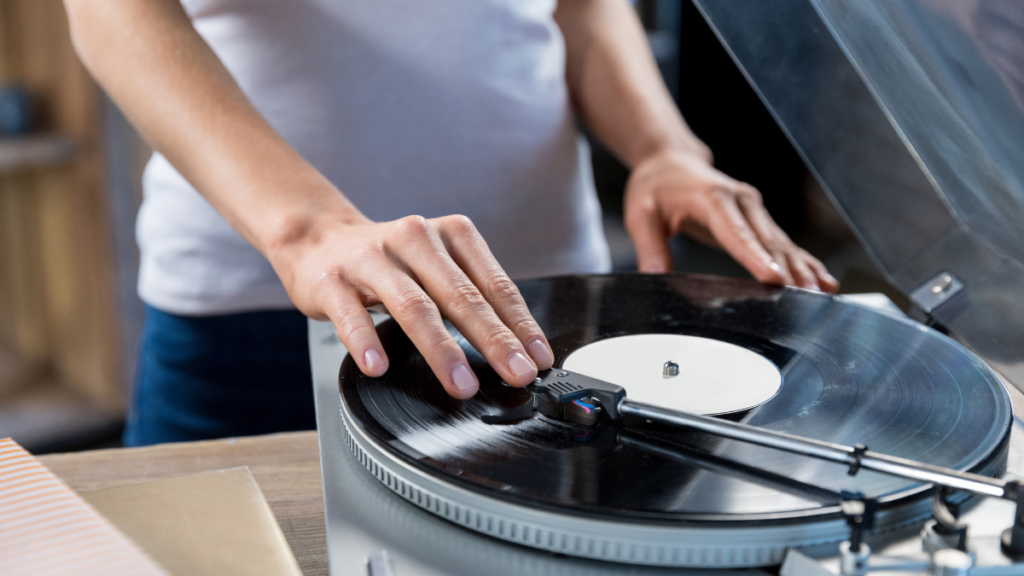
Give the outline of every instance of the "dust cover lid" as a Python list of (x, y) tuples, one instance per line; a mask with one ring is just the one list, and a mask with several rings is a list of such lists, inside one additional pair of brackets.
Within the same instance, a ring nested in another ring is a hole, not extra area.
[(880, 268), (920, 309), (985, 359), (1008, 380), (1024, 390), (1024, 10), (1018, 0), (695, 0), (696, 4)]

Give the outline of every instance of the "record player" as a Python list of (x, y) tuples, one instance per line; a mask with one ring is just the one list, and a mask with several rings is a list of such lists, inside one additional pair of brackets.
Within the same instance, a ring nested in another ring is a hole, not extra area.
[(482, 383), (479, 394), (465, 402), (449, 398), (395, 322), (381, 315), (377, 328), (392, 363), (385, 377), (367, 378), (349, 361), (330, 324), (309, 323), (325, 496), (331, 574), (624, 574), (699, 573), (859, 574), (869, 570), (975, 575), (1024, 573), (1024, 517), (1024, 446), (1011, 404), (1023, 405), (1024, 320), (1024, 95), (976, 21), (943, 0), (696, 1), (701, 10), (880, 267), (914, 302), (913, 319), (840, 297), (717, 277), (616, 275), (572, 276), (520, 282), (520, 289), (555, 351), (556, 364), (527, 388), (507, 387), (466, 342), (461, 342)]

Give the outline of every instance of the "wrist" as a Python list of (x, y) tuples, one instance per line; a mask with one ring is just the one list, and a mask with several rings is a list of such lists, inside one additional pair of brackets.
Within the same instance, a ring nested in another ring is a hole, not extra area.
[(637, 151), (633, 156), (635, 160), (630, 164), (633, 169), (649, 160), (669, 156), (685, 156), (698, 159), (707, 164), (713, 165), (714, 159), (710, 148), (694, 135), (690, 134), (685, 136), (681, 135), (675, 138), (667, 138), (652, 139), (644, 145), (639, 147)]
[(695, 139), (694, 141), (683, 144), (667, 144), (657, 147), (653, 147), (640, 156), (633, 166), (634, 170), (642, 165), (671, 158), (686, 159), (687, 163), (696, 162), (712, 166), (714, 162), (713, 156), (709, 148), (700, 141)]
[(264, 254), (271, 260), (278, 254), (291, 252), (304, 246), (316, 244), (326, 237), (329, 231), (372, 222), (335, 190), (334, 198), (308, 204), (286, 212), (277, 216), (267, 229), (262, 241)]

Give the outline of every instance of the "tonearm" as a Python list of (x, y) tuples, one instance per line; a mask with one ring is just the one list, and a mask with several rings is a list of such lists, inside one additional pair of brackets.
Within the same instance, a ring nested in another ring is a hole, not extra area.
[[(682, 412), (632, 400), (626, 396), (626, 390), (621, 386), (562, 369), (551, 369), (542, 372), (530, 387), (535, 394), (545, 396), (554, 403), (565, 404), (578, 400), (597, 403), (608, 418), (618, 420), (632, 416), (671, 426), (692, 429), (722, 437), (846, 465), (850, 475), (856, 475), (862, 468), (959, 491), (1012, 501), (1017, 504), (1014, 525), (1003, 533), (1002, 543), (1005, 553), (1016, 561), (1024, 558), (1024, 486), (1020, 482), (1004, 480), (927, 464), (874, 452), (863, 445), (848, 446), (803, 437), (722, 419)], [(853, 526), (857, 542), (851, 543), (859, 548), (860, 526)], [(870, 518), (854, 511), (848, 514), (847, 518)]]

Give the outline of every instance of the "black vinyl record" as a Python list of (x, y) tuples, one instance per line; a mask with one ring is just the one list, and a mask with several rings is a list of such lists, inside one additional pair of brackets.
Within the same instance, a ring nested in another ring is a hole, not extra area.
[[(563, 277), (520, 282), (521, 293), (553, 346), (558, 367), (569, 353), (591, 342), (629, 334), (681, 334), (716, 339), (754, 351), (776, 364), (784, 378), (779, 394), (759, 407), (731, 417), (756, 426), (840, 444), (866, 444), (872, 451), (962, 470), (1001, 470), (1012, 417), (1008, 397), (995, 373), (974, 355), (948, 337), (909, 320), (844, 302), (830, 295), (709, 276), (596, 275)], [(891, 506), (923, 495), (924, 487), (902, 479), (863, 470), (853, 477), (844, 466), (685, 430), (675, 430), (636, 420), (585, 425), (530, 412), (533, 401), (530, 391), (506, 386), (472, 347), (456, 334), (482, 384), (474, 398), (462, 402), (447, 396), (423, 359), (394, 321), (388, 320), (378, 329), (391, 363), (386, 376), (366, 378), (349, 358), (341, 366), (340, 383), (343, 404), (352, 421), (385, 449), (431, 475), (488, 496), (572, 514), (648, 522), (784, 522), (836, 513), (835, 493), (856, 490)]]

